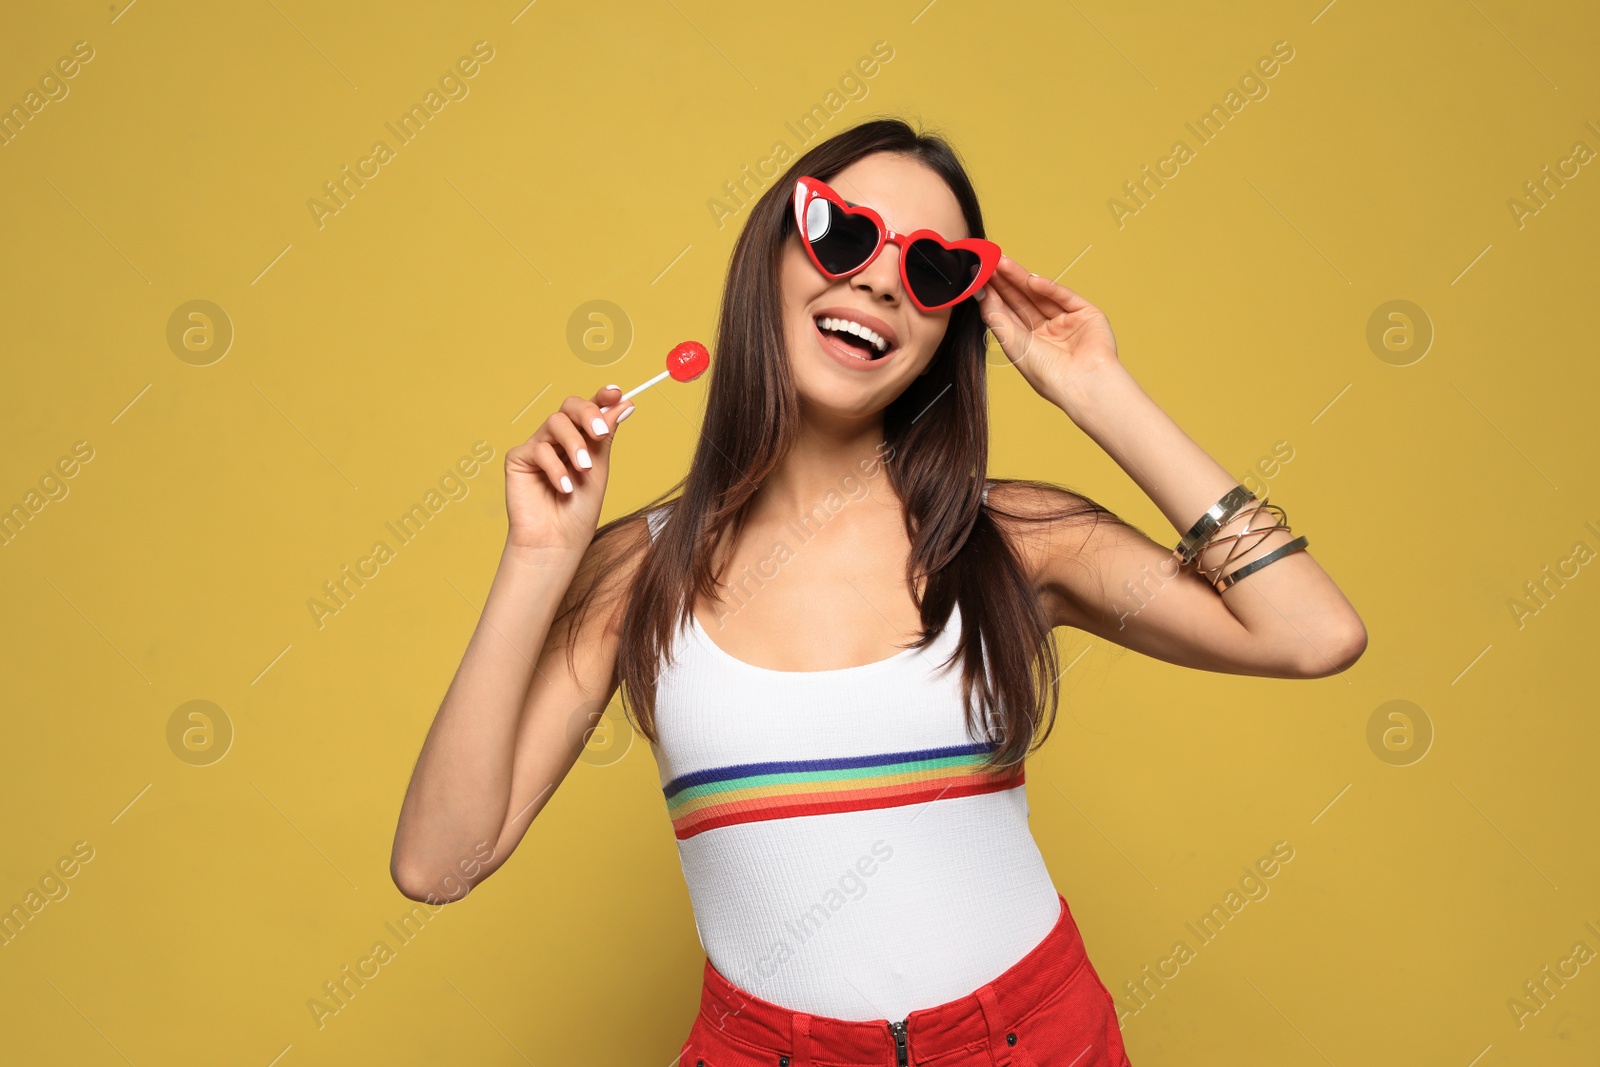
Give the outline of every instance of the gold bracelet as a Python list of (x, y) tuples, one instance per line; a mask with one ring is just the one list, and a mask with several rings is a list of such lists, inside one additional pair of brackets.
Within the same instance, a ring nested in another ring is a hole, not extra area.
[[(1245, 522), (1244, 528), (1237, 533), (1209, 538), (1204, 548), (1208, 549), (1216, 545), (1231, 543), (1232, 547), (1225, 558), (1215, 565), (1208, 567), (1198, 565), (1199, 554), (1196, 555), (1197, 571), (1215, 586), (1223, 570), (1241, 554), (1249, 551), (1263, 542), (1273, 531), (1280, 530), (1290, 531), (1286, 511), (1278, 505), (1269, 503), (1264, 495), (1260, 502), (1244, 516)], [(1279, 519), (1274, 525), (1251, 530), (1250, 524), (1262, 510), (1268, 511)], [(1252, 542), (1245, 544), (1244, 538), (1253, 534), (1257, 536)]]
[[(1250, 501), (1255, 507), (1246, 506), (1227, 518), (1223, 523), (1230, 523), (1239, 518), (1244, 518), (1246, 524), (1238, 533), (1222, 534), (1222, 525), (1210, 532), (1200, 544), (1196, 546), (1191, 557), (1201, 572), (1217, 569), (1200, 567), (1199, 562), (1207, 551), (1216, 546), (1238, 541), (1248, 534), (1260, 530), (1251, 530), (1250, 523), (1263, 509), (1281, 517), (1280, 521), (1287, 519), (1279, 505), (1269, 503), (1266, 497), (1258, 501), (1252, 497)], [(1236, 546), (1222, 564), (1225, 564), (1240, 550)]]

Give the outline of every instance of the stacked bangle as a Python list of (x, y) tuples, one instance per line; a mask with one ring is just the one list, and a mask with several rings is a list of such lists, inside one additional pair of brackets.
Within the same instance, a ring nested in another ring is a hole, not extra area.
[(1307, 547), (1309, 538), (1301, 534), (1289, 542), (1248, 563), (1234, 571), (1222, 576), (1216, 586), (1219, 592), (1225, 590), (1244, 577), (1284, 557)]
[(1175, 549), (1184, 566), (1194, 562), (1210, 539), (1224, 523), (1231, 521), (1248, 502), (1255, 499), (1253, 494), (1241, 484), (1227, 493), (1201, 516)]
[[(1244, 486), (1238, 485), (1225, 494), (1201, 516), (1175, 547), (1174, 552), (1183, 565), (1195, 564), (1207, 548), (1228, 543), (1233, 545), (1225, 559), (1212, 567), (1196, 566), (1196, 570), (1221, 593), (1243, 578), (1308, 546), (1308, 538), (1301, 535), (1227, 574), (1221, 571), (1241, 553), (1254, 547), (1276, 530), (1290, 531), (1286, 512), (1278, 505), (1268, 503), (1265, 495), (1259, 500)], [(1250, 522), (1262, 511), (1268, 511), (1277, 518), (1274, 525), (1251, 530)], [(1218, 536), (1222, 528), (1244, 514), (1245, 524), (1238, 533)], [(1245, 546), (1244, 537), (1256, 534), (1254, 541)]]

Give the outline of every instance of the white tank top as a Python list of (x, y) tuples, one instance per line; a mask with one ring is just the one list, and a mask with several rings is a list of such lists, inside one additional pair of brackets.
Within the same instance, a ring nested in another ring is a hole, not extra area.
[[(654, 715), (660, 741), (653, 748), (702, 947), (715, 968), (746, 992), (794, 1011), (849, 1020), (890, 1020), (967, 995), (1008, 969), (1046, 936), (1059, 918), (1060, 901), (1031, 831), (1022, 768), (992, 774), (976, 766), (988, 746), (967, 736), (961, 699), (959, 662), (939, 672), (959, 636), (959, 609), (933, 644), (862, 666), (799, 673), (756, 667), (721, 650), (696, 618), (679, 629), (659, 677)], [(666, 517), (665, 506), (648, 514), (652, 537)]]

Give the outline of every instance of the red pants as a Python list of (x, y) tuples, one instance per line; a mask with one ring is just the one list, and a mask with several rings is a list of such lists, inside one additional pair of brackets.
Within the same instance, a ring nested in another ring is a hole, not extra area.
[(742, 991), (706, 961), (699, 1014), (679, 1055), (678, 1067), (919, 1067), (1131, 1067), (1123, 1043), (1113, 1000), (1090, 962), (1064, 897), (1059, 920), (1044, 940), (1004, 973), (966, 997), (910, 1013), (902, 1033), (888, 1022), (847, 1021), (790, 1011)]

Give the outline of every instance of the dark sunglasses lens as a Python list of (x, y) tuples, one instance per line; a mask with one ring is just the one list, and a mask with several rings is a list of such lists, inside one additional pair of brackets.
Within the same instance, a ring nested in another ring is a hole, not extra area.
[(934, 241), (925, 238), (914, 241), (906, 254), (905, 264), (907, 277), (914, 294), (922, 304), (932, 307), (951, 302), (969, 287), (981, 268), (981, 259), (976, 253), (966, 249), (948, 249)]
[(877, 228), (869, 219), (856, 215), (849, 215), (827, 200), (815, 197), (807, 206), (805, 214), (805, 236), (813, 252), (826, 271), (833, 274), (843, 274), (862, 266), (871, 255), (878, 242)]

